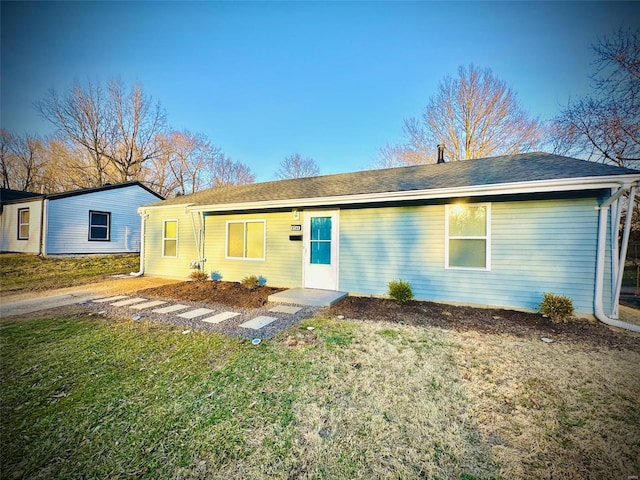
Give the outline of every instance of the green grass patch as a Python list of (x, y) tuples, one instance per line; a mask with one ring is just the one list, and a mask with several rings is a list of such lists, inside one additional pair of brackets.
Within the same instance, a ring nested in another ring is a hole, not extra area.
[(2, 431), (2, 478), (161, 478), (192, 477), (199, 467), (213, 472), (230, 463), (242, 460), (259, 447), (262, 458), (280, 458), (291, 442), (292, 404), (305, 364), (288, 361), (288, 351), (263, 346), (256, 348), (248, 343), (205, 332), (181, 333), (182, 329), (153, 323), (113, 322), (98, 319), (63, 317), (2, 325), (0, 332), (2, 369), (1, 391)]
[(139, 254), (115, 255), (102, 255), (58, 257), (40, 257), (35, 255), (17, 254), (0, 254), (0, 275), (3, 279), (0, 283), (0, 293), (14, 293), (22, 291), (29, 291), (44, 290), (79, 285), (102, 279), (114, 274), (125, 274), (139, 269)]

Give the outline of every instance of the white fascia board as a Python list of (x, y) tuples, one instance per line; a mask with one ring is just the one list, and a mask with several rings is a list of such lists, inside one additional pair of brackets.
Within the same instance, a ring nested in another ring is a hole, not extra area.
[(138, 213), (142, 213), (147, 210), (159, 209), (168, 208), (181, 207), (181, 206), (185, 208), (185, 210), (190, 209), (189, 207), (196, 204), (192, 203), (184, 203), (182, 204), (176, 204), (158, 205), (146, 206), (142, 206), (138, 208)]
[(630, 185), (640, 181), (640, 173), (636, 175), (613, 176), (550, 180), (483, 185), (450, 188), (364, 194), (309, 198), (287, 199), (271, 201), (204, 205), (186, 205), (186, 209), (190, 211), (226, 211), (282, 208), (317, 207), (328, 205), (342, 205), (438, 199), (498, 195), (526, 194), (590, 190), (608, 188), (616, 188), (622, 185)]

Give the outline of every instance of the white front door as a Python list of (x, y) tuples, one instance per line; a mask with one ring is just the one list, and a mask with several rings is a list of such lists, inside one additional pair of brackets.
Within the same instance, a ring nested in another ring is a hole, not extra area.
[(310, 288), (332, 290), (338, 290), (338, 250), (339, 228), (339, 211), (305, 211), (303, 235), (304, 241), (304, 288)]

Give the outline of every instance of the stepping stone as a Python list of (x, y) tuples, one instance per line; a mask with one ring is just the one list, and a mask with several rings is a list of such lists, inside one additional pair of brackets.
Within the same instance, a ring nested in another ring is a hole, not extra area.
[(168, 303), (166, 301), (156, 300), (157, 301), (152, 301), (140, 304), (138, 304), (130, 306), (130, 308), (135, 309), (142, 309), (149, 308)]
[(239, 315), (241, 313), (226, 311), (228, 312), (223, 312), (213, 316), (206, 318), (202, 319), (202, 321), (210, 323), (214, 323), (216, 324)]
[(200, 308), (181, 314), (177, 315), (182, 318), (188, 319), (192, 319), (196, 317), (202, 316), (209, 313), (213, 312), (213, 310), (204, 308)]
[(148, 301), (148, 299), (139, 297), (120, 301), (113, 303), (110, 304), (113, 306), (124, 306), (131, 305), (135, 303), (138, 303)]
[(283, 305), (279, 305), (269, 310), (269, 312), (279, 313), (294, 314), (298, 312), (303, 308), (301, 307), (289, 306)]
[(165, 307), (158, 309), (153, 310), (153, 312), (165, 314), (163, 313), (171, 313), (188, 308), (190, 307), (186, 305), (176, 304), (177, 305), (173, 305), (166, 307)]
[(255, 318), (244, 323), (240, 324), (240, 327), (248, 328), (258, 330), (263, 327), (266, 326), (275, 321), (279, 319), (275, 317), (263, 316), (259, 316)]
[(129, 297), (126, 295), (120, 295), (118, 296), (110, 297), (93, 300), (94, 303), (101, 303), (111, 301), (115, 301), (127, 298)]

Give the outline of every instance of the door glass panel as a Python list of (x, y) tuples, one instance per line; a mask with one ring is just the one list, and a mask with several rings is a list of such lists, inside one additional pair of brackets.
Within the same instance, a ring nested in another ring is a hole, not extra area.
[(331, 217), (312, 217), (311, 220), (311, 240), (331, 240), (331, 233), (332, 221)]
[(311, 253), (310, 264), (322, 264), (327, 265), (331, 264), (331, 243), (326, 241), (319, 241), (313, 242), (312, 240), (311, 245)]
[(312, 217), (311, 222), (310, 259), (310, 264), (322, 264), (327, 265), (331, 264), (331, 239), (332, 217)]

